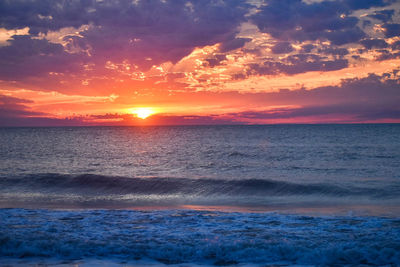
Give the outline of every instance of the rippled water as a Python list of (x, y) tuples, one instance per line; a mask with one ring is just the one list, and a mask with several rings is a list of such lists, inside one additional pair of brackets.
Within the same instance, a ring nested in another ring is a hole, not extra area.
[(400, 124), (364, 125), (288, 125), (264, 126), (132, 127), (33, 128), (0, 128), (0, 265), (15, 264), (21, 266), (43, 264), (107, 265), (120, 266), (141, 264), (213, 265), (343, 265), (400, 265)]
[(367, 205), (378, 204), (392, 206), (400, 203), (400, 125), (290, 125), (268, 126), (126, 127), (34, 128), (0, 128), (0, 204), (6, 207), (24, 207), (24, 203), (34, 206), (69, 207), (76, 205), (88, 207), (154, 205), (244, 205), (248, 206), (295, 205), (315, 205), (317, 200), (320, 205), (363, 204)]

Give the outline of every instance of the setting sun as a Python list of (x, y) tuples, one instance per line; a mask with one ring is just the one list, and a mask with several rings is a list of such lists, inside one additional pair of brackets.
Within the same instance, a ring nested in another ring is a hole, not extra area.
[(154, 109), (150, 108), (134, 108), (129, 110), (132, 114), (136, 115), (136, 117), (143, 119), (145, 119), (155, 113), (156, 113)]

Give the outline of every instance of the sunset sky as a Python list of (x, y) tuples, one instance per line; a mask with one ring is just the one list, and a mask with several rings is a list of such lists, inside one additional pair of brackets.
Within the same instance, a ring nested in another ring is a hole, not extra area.
[(400, 1), (392, 0), (242, 0), (91, 0), (86, 1), (32, 0), (0, 0), (0, 126), (141, 125), (303, 123), (337, 123), (400, 122)]

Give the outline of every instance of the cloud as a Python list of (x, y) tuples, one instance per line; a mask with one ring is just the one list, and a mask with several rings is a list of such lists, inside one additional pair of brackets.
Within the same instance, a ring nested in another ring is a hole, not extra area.
[(394, 50), (400, 50), (400, 41), (395, 41), (397, 42), (393, 42), (391, 45), (391, 48)]
[(395, 10), (391, 9), (389, 10), (384, 10), (376, 11), (371, 14), (367, 15), (367, 17), (376, 19), (382, 21), (387, 22), (392, 20), (394, 13), (395, 15)]
[(344, 80), (340, 86), (334, 86), (322, 87), (311, 90), (307, 90), (303, 89), (294, 91), (282, 90), (279, 92), (263, 94), (261, 93), (254, 96), (261, 103), (265, 101), (265, 106), (271, 105), (276, 108), (269, 108), (265, 110), (252, 110), (236, 113), (229, 114), (229, 116), (237, 118), (243, 121), (257, 123), (278, 121), (282, 119), (293, 122), (312, 121), (318, 121), (318, 117), (332, 118), (337, 122), (361, 122), (391, 120), (400, 122), (400, 108), (398, 104), (400, 101), (400, 85), (398, 81), (397, 70), (392, 73), (387, 73), (380, 76), (372, 74), (365, 78)]
[(319, 55), (315, 54), (303, 53), (291, 55), (281, 59), (282, 60), (278, 61), (271, 59), (266, 61), (261, 64), (249, 64), (247, 71), (248, 75), (273, 75), (282, 73), (290, 75), (312, 71), (330, 71), (342, 69), (348, 67), (348, 61), (345, 59), (328, 59)]
[(46, 40), (34, 39), (27, 35), (14, 35), (12, 39), (9, 40), (10, 45), (6, 46), (0, 47), (0, 56), (1, 60), (0, 69), (0, 78), (4, 80), (15, 80), (22, 79), (28, 76), (35, 76), (45, 74), (49, 72), (77, 72), (79, 69), (79, 63), (81, 58), (77, 55), (72, 55), (64, 51), (63, 45), (51, 43)]
[(315, 47), (316, 49), (316, 46), (312, 44), (306, 44), (301, 46), (301, 51), (299, 52), (306, 53), (310, 53)]
[[(34, 0), (30, 1), (17, 0), (2, 2), (0, 8), (0, 26), (9, 29), (17, 29), (29, 26), (31, 37), (40, 33), (45, 34), (51, 31), (55, 31), (68, 27), (78, 28), (84, 25), (90, 25), (76, 35), (64, 37), (65, 46), (73, 46), (87, 52), (91, 61), (99, 63), (107, 61), (120, 62), (128, 60), (144, 69), (167, 61), (176, 62), (191, 53), (195, 47), (199, 47), (221, 43), (221, 52), (226, 52), (243, 46), (249, 39), (236, 37), (240, 23), (244, 21), (249, 6), (240, 0), (224, 1), (205, 0), (192, 2), (184, 0), (169, 1), (151, 0), (141, 1), (121, 0), (99, 1), (66, 1), (58, 0), (50, 1)], [(9, 50), (18, 50), (15, 40), (10, 46)], [(47, 63), (45, 58), (43, 64)]]
[(292, 45), (288, 42), (278, 42), (278, 43), (274, 45), (271, 49), (272, 53), (277, 54), (289, 53), (293, 51), (294, 49)]
[(387, 23), (383, 25), (384, 32), (386, 37), (389, 38), (393, 37), (398, 36), (400, 35), (400, 24), (391, 23)]
[(208, 66), (212, 68), (216, 66), (221, 65), (221, 62), (225, 60), (226, 60), (226, 55), (222, 54), (216, 54), (212, 56), (214, 57), (206, 58), (205, 61), (206, 61)]
[(231, 38), (231, 40), (227, 41), (222, 43), (220, 47), (220, 52), (227, 52), (243, 47), (245, 43), (250, 41), (252, 39), (248, 38)]
[(359, 19), (351, 15), (353, 11), (375, 7), (383, 7), (389, 5), (391, 1), (378, 0), (370, 1), (347, 0), (331, 1), (322, 1), (309, 3), (299, 0), (269, 0), (251, 17), (251, 21), (255, 23), (261, 32), (268, 33), (278, 40), (289, 41), (328, 40), (335, 45), (341, 45), (357, 42), (366, 36), (365, 32), (360, 29), (358, 25)]
[(327, 47), (322, 47), (318, 49), (318, 52), (329, 55), (341, 56), (345, 56), (345, 55), (349, 54), (349, 53), (348, 49), (344, 48), (340, 48), (329, 46)]
[(27, 105), (33, 103), (33, 101), (25, 99), (18, 98), (4, 95), (0, 95), (0, 126), (6, 126), (14, 123), (14, 121), (20, 119), (18, 118), (23, 118), (33, 116), (43, 115), (43, 113), (30, 111)]
[(385, 40), (381, 39), (363, 39), (365, 40), (361, 40), (360, 42), (364, 47), (368, 49), (377, 48), (384, 48), (388, 47), (388, 45)]
[(0, 95), (0, 117), (10, 116), (12, 117), (16, 116), (31, 115), (31, 113), (25, 110), (27, 109), (27, 108), (25, 104), (32, 103), (32, 101), (24, 99), (17, 98), (3, 95)]
[(63, 118), (56, 118), (51, 114), (46, 113), (42, 112), (32, 111), (29, 105), (34, 103), (34, 101), (27, 99), (18, 98), (5, 95), (0, 95), (0, 127), (20, 127), (55, 126), (74, 126), (93, 125), (97, 125), (89, 121), (87, 116), (75, 116)]
[(380, 108), (373, 108), (362, 105), (353, 105), (342, 105), (320, 106), (308, 106), (296, 108), (287, 108), (275, 109), (271, 111), (258, 112), (256, 111), (251, 111), (233, 114), (229, 114), (242, 119), (263, 120), (294, 119), (308, 117), (311, 119), (318, 119), (318, 117), (326, 116), (330, 116), (333, 118), (337, 118), (342, 119), (342, 122), (358, 122), (380, 120), (386, 119), (387, 120), (394, 119), (400, 121), (400, 109), (393, 107), (384, 109)]
[(32, 103), (34, 102), (31, 100), (23, 99), (10, 96), (4, 95), (0, 95), (0, 105), (3, 107), (23, 107), (23, 104)]
[(368, 9), (372, 7), (384, 7), (396, 1), (394, 0), (370, 0), (366, 1), (352, 0), (343, 0), (342, 3), (342, 4), (346, 5), (352, 10)]
[(90, 18), (88, 12), (90, 7), (90, 3), (94, 3), (94, 1), (73, 1), (49, 0), (31, 1), (18, 0), (14, 1), (2, 1), (0, 5), (0, 27), (3, 27), (7, 29), (17, 29), (26, 27), (30, 27), (30, 34), (37, 34), (41, 32), (55, 31), (65, 27), (78, 27), (83, 24), (87, 24)]

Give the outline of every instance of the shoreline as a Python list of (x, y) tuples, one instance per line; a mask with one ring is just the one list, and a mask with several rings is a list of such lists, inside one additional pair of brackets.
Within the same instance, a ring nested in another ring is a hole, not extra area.
[(242, 205), (238, 206), (228, 205), (137, 205), (128, 205), (120, 206), (116, 205), (104, 206), (63, 205), (12, 205), (6, 205), (0, 202), (0, 210), (14, 209), (31, 210), (58, 211), (90, 211), (94, 210), (105, 211), (142, 211), (146, 212), (169, 211), (203, 211), (227, 213), (275, 213), (285, 215), (327, 216), (351, 216), (374, 217), (382, 217), (395, 218), (400, 217), (400, 205), (384, 205), (380, 204), (374, 205), (369, 204), (347, 205), (322, 205), (294, 206), (282, 205), (248, 206)]

